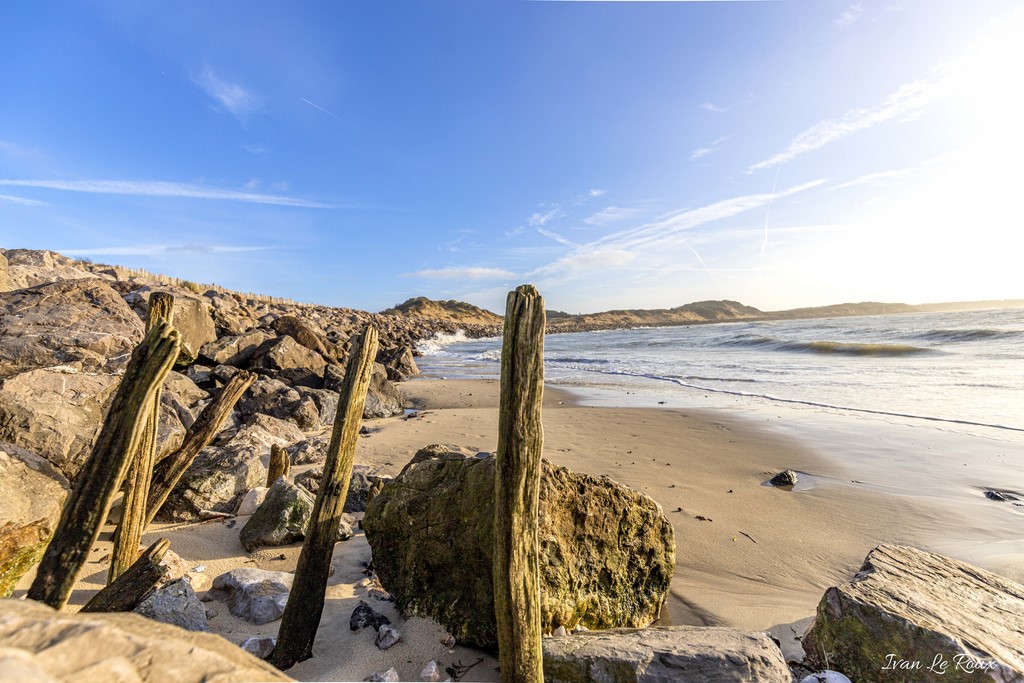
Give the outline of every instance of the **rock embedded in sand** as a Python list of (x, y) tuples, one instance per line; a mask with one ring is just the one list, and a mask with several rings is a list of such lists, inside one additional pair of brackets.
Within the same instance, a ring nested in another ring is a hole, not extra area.
[(396, 629), (387, 624), (381, 624), (377, 630), (377, 634), (375, 638), (375, 646), (381, 650), (387, 650), (397, 644), (401, 638), (401, 633)]
[(198, 598), (189, 580), (183, 578), (169, 583), (158, 589), (141, 603), (134, 611), (152, 620), (180, 627), (190, 631), (208, 632), (210, 629), (205, 608)]
[(240, 532), (240, 541), (247, 551), (252, 552), (259, 548), (285, 545), (303, 539), (314, 505), (314, 498), (303, 488), (280, 476), (268, 489), (264, 500), (243, 527)]
[[(818, 606), (816, 618), (801, 641), (812, 666), (836, 669), (856, 681), (880, 680), (921, 681), (1024, 681), (1024, 585), (952, 558), (903, 546), (882, 545), (869, 552), (863, 566), (850, 583), (828, 589)], [(941, 677), (926, 668), (935, 663), (944, 669)]]
[(717, 627), (676, 626), (644, 629), (611, 629), (543, 640), (543, 657), (544, 678), (547, 683), (635, 683), (639, 681), (702, 681), (718, 683), (744, 683), (750, 681), (761, 683), (791, 683), (792, 676), (780, 649), (767, 634)]
[(248, 516), (253, 515), (266, 498), (268, 487), (258, 487), (246, 493), (241, 500), (235, 512), (235, 516)]
[(225, 601), (231, 613), (255, 624), (264, 624), (280, 618), (284, 611), (294, 578), (292, 573), (271, 571), (252, 568), (237, 568), (215, 578), (210, 592), (214, 598)]
[(387, 670), (373, 673), (364, 679), (365, 681), (378, 682), (396, 682), (401, 680), (399, 674), (395, 668), (392, 667)]
[[(498, 646), (492, 591), (494, 457), (469, 457), (441, 445), (421, 449), (403, 471), (370, 502), (363, 523), (380, 579), (404, 614), (433, 617), (461, 642), (493, 651)], [(542, 627), (547, 633), (562, 625), (570, 629), (580, 624), (596, 629), (618, 626), (645, 626), (658, 619), (675, 567), (675, 540), (672, 526), (655, 500), (607, 479), (578, 474), (545, 462), (542, 467), (539, 529)]]
[(442, 680), (442, 664), (436, 660), (430, 660), (421, 670), (419, 674), (419, 680), (425, 682), (438, 682)]
[[(43, 672), (52, 679), (80, 683), (108, 683), (112, 681), (174, 681), (178, 683), (205, 681), (224, 683), (248, 681), (285, 681), (292, 680), (270, 665), (250, 655), (223, 638), (214, 634), (193, 632), (153, 621), (135, 614), (71, 613), (58, 612), (33, 600), (0, 599), (0, 652), (11, 653), (13, 649), (24, 654), (14, 662), (25, 669)], [(47, 677), (38, 677), (33, 673), (30, 677), (12, 680), (47, 681)], [(1, 660), (4, 673), (12, 673), (5, 661)]]
[(267, 636), (257, 636), (246, 639), (240, 646), (240, 648), (252, 655), (261, 659), (266, 659), (273, 651), (276, 645), (276, 638)]
[(387, 374), (384, 366), (379, 363), (374, 363), (369, 387), (364, 407), (363, 418), (368, 419), (382, 418), (400, 415), (404, 413), (404, 399), (401, 393), (395, 385), (387, 379)]
[(371, 627), (375, 630), (379, 629), (381, 625), (390, 624), (390, 619), (374, 610), (369, 604), (361, 600), (350, 617), (349, 625), (351, 630), (355, 631), (367, 627)]
[(266, 471), (258, 451), (251, 445), (237, 444), (225, 448), (208, 447), (199, 454), (173, 490), (158, 514), (157, 519), (175, 521), (200, 521), (204, 518), (203, 511), (213, 511), (230, 515), (236, 508), (241, 497), (250, 490), (265, 483)]
[(794, 486), (798, 481), (798, 475), (792, 470), (785, 470), (775, 475), (769, 482), (774, 486)]

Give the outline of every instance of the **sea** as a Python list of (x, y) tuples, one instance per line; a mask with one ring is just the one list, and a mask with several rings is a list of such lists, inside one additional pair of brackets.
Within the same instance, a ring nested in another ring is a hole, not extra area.
[[(935, 529), (915, 529), (916, 536), (927, 536), (932, 548), (992, 567), (1018, 566), (1008, 573), (1023, 580), (1024, 536), (1024, 309), (989, 310), (707, 324), (547, 335), (545, 339), (545, 382), (572, 391), (583, 405), (698, 409), (728, 414), (788, 436), (831, 460), (830, 477), (806, 473), (804, 478), (820, 486), (854, 485), (881, 493), (919, 499), (964, 519), (962, 523), (937, 523)], [(459, 333), (421, 342), (418, 363), (427, 376), (455, 378), (497, 378), (500, 372), (500, 338), (469, 339)]]

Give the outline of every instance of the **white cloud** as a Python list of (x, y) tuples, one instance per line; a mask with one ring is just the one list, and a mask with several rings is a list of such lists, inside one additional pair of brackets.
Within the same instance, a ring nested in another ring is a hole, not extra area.
[(717, 113), (722, 113), (728, 110), (727, 108), (716, 105), (710, 102), (704, 102), (699, 105), (700, 108), (706, 111)]
[(336, 208), (330, 204), (297, 198), (216, 188), (201, 185), (161, 181), (111, 180), (96, 180), (74, 181), (0, 179), (0, 186), (21, 187), (33, 187), (64, 191), (103, 194), (186, 198), (233, 201), (310, 208)]
[(568, 240), (557, 233), (538, 227), (537, 232), (543, 236), (561, 244), (574, 248), (580, 246)]
[(610, 206), (599, 211), (584, 219), (583, 222), (590, 225), (603, 226), (622, 221), (633, 217), (642, 211), (641, 209), (633, 208), (627, 208), (615, 206)]
[(245, 143), (241, 145), (243, 149), (254, 155), (267, 153), (268, 149), (264, 147), (256, 144)]
[(504, 269), (484, 267), (460, 267), (451, 266), (441, 269), (427, 269), (405, 274), (402, 277), (414, 277), (430, 279), (453, 280), (471, 280), (506, 279), (515, 277), (515, 273)]
[(902, 177), (913, 173), (918, 169), (896, 169), (893, 170), (877, 172), (866, 174), (852, 180), (834, 186), (830, 189), (836, 190), (859, 185), (870, 184), (893, 178)]
[(559, 205), (555, 205), (542, 212), (534, 212), (528, 219), (528, 224), (532, 227), (537, 227), (546, 225), (550, 221), (565, 215), (562, 209)]
[(606, 191), (602, 189), (590, 189), (588, 192), (589, 197), (595, 198), (606, 194)]
[(49, 206), (47, 202), (15, 196), (10, 195), (0, 194), (0, 200), (25, 206)]
[(211, 68), (207, 67), (194, 82), (201, 87), (208, 96), (215, 100), (225, 109), (239, 119), (243, 119), (258, 109), (259, 104), (255, 97), (240, 85), (222, 80)]
[(96, 247), (77, 249), (59, 249), (59, 252), (69, 256), (164, 256), (180, 254), (190, 254), (194, 255), (203, 254), (244, 253), (250, 252), (265, 251), (273, 248), (264, 246), (237, 246), (193, 244), (164, 245), (156, 244), (143, 245)]
[(714, 148), (708, 147), (702, 147), (704, 148), (699, 148), (693, 151), (690, 156), (690, 160), (695, 160), (703, 157), (715, 151)]
[(833, 26), (838, 30), (844, 30), (857, 22), (863, 12), (863, 7), (861, 3), (856, 3), (850, 5), (840, 16), (833, 21)]

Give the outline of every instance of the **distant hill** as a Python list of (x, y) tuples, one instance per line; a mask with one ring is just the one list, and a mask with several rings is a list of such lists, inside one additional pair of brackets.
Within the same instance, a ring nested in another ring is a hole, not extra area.
[(492, 312), (465, 302), (451, 300), (441, 301), (432, 300), (425, 297), (414, 297), (392, 308), (382, 311), (381, 315), (387, 315), (450, 321), (463, 324), (478, 325), (495, 325), (499, 326), (503, 324), (503, 318)]
[(859, 303), (846, 303), (815, 307), (809, 307), (770, 312), (764, 315), (769, 318), (780, 319), (815, 318), (894, 314), (920, 312), (922, 307), (899, 303), (861, 302)]
[(554, 332), (567, 332), (588, 329), (604, 329), (678, 325), (748, 319), (762, 319), (766, 317), (765, 313), (755, 308), (744, 305), (738, 302), (724, 300), (722, 301), (701, 301), (670, 309), (639, 309), (615, 310), (589, 314), (570, 315), (556, 311), (550, 311), (548, 317), (549, 329)]

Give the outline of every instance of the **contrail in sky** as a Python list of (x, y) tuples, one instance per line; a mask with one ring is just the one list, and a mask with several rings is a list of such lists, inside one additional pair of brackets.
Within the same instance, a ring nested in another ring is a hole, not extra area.
[(769, 201), (767, 205), (765, 218), (763, 238), (760, 255), (760, 269), (763, 269), (763, 262), (769, 238), (768, 228), (770, 212), (775, 196), (777, 184), (782, 165), (778, 165)]
[(328, 115), (345, 124), (345, 121), (338, 116), (332, 112), (324, 108), (305, 98), (300, 96), (300, 100)]

